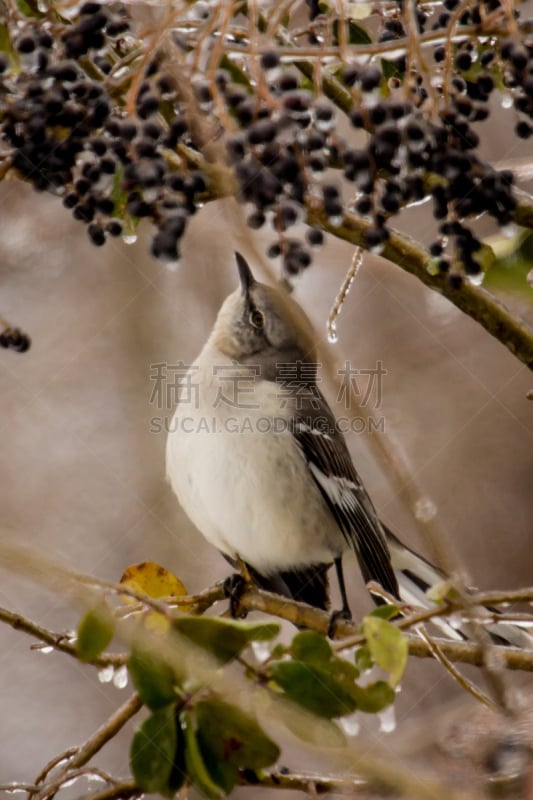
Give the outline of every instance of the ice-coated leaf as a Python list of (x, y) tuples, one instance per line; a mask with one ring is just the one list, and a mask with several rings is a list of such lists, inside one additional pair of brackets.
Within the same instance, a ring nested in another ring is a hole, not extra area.
[(347, 691), (342, 684), (328, 670), (313, 666), (300, 661), (282, 661), (271, 664), (270, 669), (272, 678), (285, 692), (287, 696), (307, 709), (318, 715), (329, 719), (350, 713), (356, 709), (356, 702), (352, 693)]
[(399, 612), (397, 606), (393, 605), (386, 604), (377, 607), (370, 612), (369, 616), (373, 617), (377, 617), (381, 619), (390, 620), (397, 616)]
[(400, 682), (406, 667), (408, 655), (408, 642), (404, 634), (396, 627), (386, 620), (373, 616), (366, 616), (363, 622), (363, 629), (371, 655), (375, 663), (390, 673), (392, 686), (396, 686)]
[(173, 623), (175, 630), (199, 646), (207, 650), (222, 664), (227, 663), (238, 655), (253, 641), (266, 641), (272, 639), (279, 633), (280, 625), (273, 623), (247, 623), (211, 617), (197, 616), (178, 618)]
[[(349, 44), (372, 44), (372, 39), (364, 27), (350, 20), (346, 29), (346, 37)], [(338, 41), (339, 37), (339, 23), (336, 19), (333, 23), (333, 33), (336, 40)]]
[(130, 765), (135, 782), (143, 791), (171, 795), (173, 789), (169, 786), (169, 781), (173, 768), (177, 745), (177, 738), (174, 707), (168, 706), (155, 712), (143, 722), (136, 732), (133, 738), (130, 753)]
[(128, 662), (128, 668), (132, 681), (142, 700), (150, 709), (155, 710), (163, 707), (175, 701), (178, 695), (177, 689), (180, 679), (171, 665), (152, 648), (149, 648), (139, 639), (133, 643)]
[(364, 687), (356, 686), (354, 690), (357, 704), (358, 710), (368, 713), (375, 713), (379, 712), (394, 702), (395, 696), (395, 692), (388, 682), (380, 680), (368, 685)]
[(82, 661), (90, 661), (97, 657), (107, 646), (111, 641), (113, 637), (115, 625), (114, 619), (107, 605), (103, 601), (85, 614), (78, 627), (77, 634), (76, 646), (79, 657)]
[(303, 631), (296, 634), (292, 641), (290, 651), (293, 658), (311, 664), (318, 665), (322, 665), (330, 661), (332, 657), (332, 649), (326, 637), (312, 631)]
[(204, 752), (209, 752), (214, 759), (238, 768), (259, 770), (273, 763), (280, 756), (280, 750), (274, 741), (267, 736), (254, 717), (234, 705), (216, 698), (199, 701), (195, 706), (198, 729), (197, 734)]
[(374, 664), (369, 648), (365, 644), (356, 650), (355, 655), (355, 662), (360, 671), (363, 672), (371, 669)]
[(226, 794), (226, 790), (223, 784), (219, 783), (211, 773), (206, 762), (197, 737), (192, 717), (189, 712), (184, 712), (181, 716), (182, 728), (185, 738), (185, 763), (187, 774), (192, 783), (199, 793), (211, 800), (217, 800)]
[(311, 744), (324, 748), (344, 747), (346, 743), (346, 739), (342, 731), (334, 720), (319, 716), (305, 709), (285, 696), (280, 696), (276, 701), (276, 710), (279, 718), (292, 733), (300, 739)]

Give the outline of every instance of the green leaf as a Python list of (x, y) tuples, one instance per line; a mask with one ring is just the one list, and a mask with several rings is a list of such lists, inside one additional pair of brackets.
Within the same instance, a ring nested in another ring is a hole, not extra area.
[(350, 693), (354, 684), (355, 680), (359, 677), (360, 673), (359, 669), (353, 664), (343, 659), (334, 657), (329, 663), (327, 667), (328, 671), (332, 675), (343, 685), (346, 690)]
[(115, 625), (114, 619), (107, 605), (103, 602), (87, 612), (80, 622), (77, 632), (77, 641), (76, 646), (79, 657), (82, 661), (91, 661), (97, 657), (107, 646), (111, 641), (113, 637)]
[(496, 257), (494, 252), (490, 245), (481, 242), (481, 246), (472, 253), (473, 260), (479, 264), (483, 272), (487, 272), (494, 264)]
[(24, 16), (37, 18), (39, 19), (43, 17), (44, 15), (40, 10), (36, 1), (37, 0), (15, 0), (16, 5), (18, 9)]
[(181, 716), (182, 727), (185, 737), (185, 763), (188, 776), (196, 789), (204, 796), (213, 800), (224, 797), (225, 791), (224, 787), (214, 779), (206, 763), (194, 728), (194, 724), (190, 712), (184, 712)]
[(397, 62), (389, 59), (381, 58), (381, 66), (383, 75), (386, 81), (390, 80), (392, 78), (396, 78), (401, 81), (402, 79), (403, 81), (404, 73), (399, 70)]
[(236, 706), (216, 698), (196, 702), (195, 708), (198, 727), (197, 733), (203, 752), (209, 752), (216, 761), (231, 765), (236, 768), (259, 770), (275, 762), (280, 754), (279, 746), (266, 735), (261, 727), (253, 717)]
[(404, 634), (396, 627), (389, 622), (374, 616), (366, 616), (363, 622), (363, 629), (371, 655), (375, 663), (390, 673), (392, 686), (396, 686), (400, 681), (406, 668), (408, 653), (408, 642)]
[(382, 710), (394, 702), (395, 696), (395, 690), (385, 681), (380, 680), (363, 687), (356, 685), (355, 690), (355, 694), (358, 710), (367, 713), (376, 713)]
[(324, 636), (312, 631), (302, 631), (293, 638), (290, 649), (290, 653), (294, 659), (318, 666), (323, 665), (331, 660), (333, 654), (330, 644)]
[(388, 620), (392, 619), (398, 615), (399, 613), (397, 606), (387, 604), (376, 607), (372, 612), (370, 612), (369, 616), (383, 619)]
[(326, 719), (308, 711), (298, 704), (290, 700), (285, 696), (277, 697), (276, 709), (278, 716), (290, 731), (301, 740), (322, 747), (343, 747), (346, 743), (345, 735), (336, 723), (332, 720)]
[(130, 765), (135, 782), (142, 791), (166, 794), (171, 794), (169, 781), (173, 768), (177, 744), (177, 739), (174, 707), (169, 706), (154, 713), (139, 727), (133, 738), (130, 753)]
[(275, 637), (279, 633), (280, 625), (273, 623), (246, 623), (211, 617), (194, 616), (176, 619), (173, 623), (174, 629), (197, 645), (209, 651), (223, 665), (238, 656), (252, 641), (266, 641)]
[(369, 649), (365, 644), (356, 650), (355, 655), (355, 662), (361, 673), (370, 669), (374, 666), (374, 662)]
[(219, 63), (220, 68), (227, 71), (230, 75), (233, 82), (244, 86), (248, 92), (252, 93), (252, 86), (248, 77), (244, 71), (225, 54), (223, 54)]
[(9, 31), (6, 25), (0, 22), (0, 51), (5, 53), (11, 56), (12, 52), (11, 42), (10, 40)]
[[(372, 43), (372, 39), (366, 30), (360, 25), (350, 20), (348, 23), (347, 39), (349, 44), (360, 44), (364, 45)], [(338, 43), (339, 21), (335, 20), (332, 27), (334, 39)]]
[(177, 689), (180, 680), (172, 666), (165, 661), (163, 657), (152, 649), (148, 649), (140, 640), (133, 643), (128, 663), (128, 668), (132, 681), (142, 700), (151, 710), (157, 710), (175, 701), (179, 693)]
[(533, 233), (519, 229), (518, 233), (511, 239), (507, 238), (502, 235), (491, 237), (487, 240), (496, 256), (494, 263), (486, 275), (484, 281), (484, 287), (510, 291), (522, 291), (531, 303), (532, 293), (531, 288), (528, 284), (527, 277), (533, 266)]
[(314, 713), (329, 719), (350, 713), (356, 709), (356, 704), (353, 694), (347, 691), (343, 685), (326, 669), (318, 668), (300, 661), (280, 661), (270, 665), (270, 672), (273, 679), (285, 692), (288, 697)]
[(187, 777), (185, 758), (185, 735), (179, 718), (175, 713), (174, 717), (175, 721), (176, 739), (176, 745), (172, 768), (168, 780), (168, 784), (169, 792), (173, 795), (182, 787)]

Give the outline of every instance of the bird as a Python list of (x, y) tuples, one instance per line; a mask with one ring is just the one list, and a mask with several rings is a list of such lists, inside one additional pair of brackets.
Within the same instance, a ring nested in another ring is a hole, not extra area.
[[(287, 291), (257, 281), (243, 255), (235, 254), (241, 284), (223, 302), (207, 341), (186, 374), (187, 381), (197, 389), (193, 401), (179, 402), (168, 430), (166, 450), (166, 476), (184, 511), (209, 543), (218, 549), (232, 565), (244, 564), (255, 582), (261, 587), (325, 610), (329, 608), (329, 569), (335, 567), (342, 605), (331, 617), (333, 624), (339, 618), (351, 619), (343, 568), (343, 555), (351, 550), (355, 555), (365, 583), (378, 583), (389, 597), (400, 602), (428, 606), (427, 589), (446, 578), (443, 572), (402, 542), (381, 520), (355, 467), (345, 439), (332, 410), (318, 387), (316, 337), (310, 319)], [(463, 634), (448, 630), (456, 638)]]

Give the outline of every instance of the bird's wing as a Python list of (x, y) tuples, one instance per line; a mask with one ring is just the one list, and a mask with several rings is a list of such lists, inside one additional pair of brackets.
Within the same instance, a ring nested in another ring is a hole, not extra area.
[(316, 390), (315, 401), (302, 402), (300, 408), (294, 410), (294, 421), (292, 433), (298, 444), (312, 476), (348, 544), (354, 549), (365, 581), (373, 580), (379, 582), (386, 591), (397, 597), (398, 587), (383, 529), (373, 505), (354, 466), (342, 433), (337, 426), (332, 412), (323, 396)]

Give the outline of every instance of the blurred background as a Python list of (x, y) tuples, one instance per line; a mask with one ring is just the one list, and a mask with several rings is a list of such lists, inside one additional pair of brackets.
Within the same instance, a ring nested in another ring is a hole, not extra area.
[[(250, 260), (258, 276), (266, 277), (260, 257), (265, 244), (246, 230), (239, 210), (229, 201), (208, 205), (192, 221), (179, 268), (172, 272), (149, 257), (142, 229), (137, 244), (110, 241), (100, 250), (91, 245), (82, 226), (72, 220), (57, 198), (36, 194), (20, 183), (4, 181), (0, 189), (0, 314), (30, 334), (34, 344), (25, 356), (0, 349), (0, 479), (1, 535), (84, 572), (116, 582), (127, 565), (146, 560), (158, 562), (177, 574), (192, 593), (229, 574), (226, 563), (189, 524), (164, 478), (165, 425), (171, 420), (172, 407), (152, 401), (154, 364), (192, 362), (210, 329), (221, 301), (238, 284), (232, 251), (239, 248)], [(526, 396), (533, 387), (531, 373), (483, 329), (397, 267), (367, 255), (339, 319), (337, 345), (327, 343), (326, 318), (354, 253), (344, 242), (328, 241), (294, 291), (311, 318), (329, 359), (372, 370), (380, 359), (385, 369), (381, 408), (371, 411), (375, 419), (383, 417), (386, 441), (401, 455), (423, 498), (430, 498), (437, 512), (433, 522), (449, 555), (479, 588), (510, 588), (532, 584), (533, 404)], [(96, 671), (60, 654), (30, 650), (31, 638), (0, 626), (0, 781), (31, 781), (48, 760), (71, 745), (80, 743), (126, 699), (126, 690), (100, 682)], [(355, 746), (380, 746), (392, 760), (404, 755), (427, 768), (453, 760), (456, 770), (469, 769), (468, 753), (474, 742), (478, 762), (482, 736), (504, 735), (508, 724), (487, 715), (434, 663), (411, 660), (396, 707), (397, 731), (386, 735), (373, 718), (363, 725)], [(430, 555), (432, 550), (408, 502), (390, 476), (390, 464), (365, 432), (347, 436), (355, 462), (382, 517), (404, 541)], [(0, 604), (55, 631), (75, 627), (80, 613), (61, 597), (6, 571), (1, 572)], [(128, 775), (127, 741), (132, 726), (97, 758), (99, 765), (119, 775)], [(435, 226), (425, 206), (403, 215), (402, 227), (424, 243), (430, 241)], [(371, 608), (354, 561), (346, 560), (352, 607), (358, 616)], [(533, 324), (533, 290), (505, 297)], [(532, 683), (522, 676), (507, 678), (526, 698)], [(521, 154), (502, 152), (506, 142), (492, 142), (490, 156), (505, 158)], [(470, 738), (456, 727), (467, 718), (478, 726)], [(307, 762), (289, 750), (286, 765), (305, 767)], [(329, 385), (325, 393), (334, 403), (337, 390)]]

